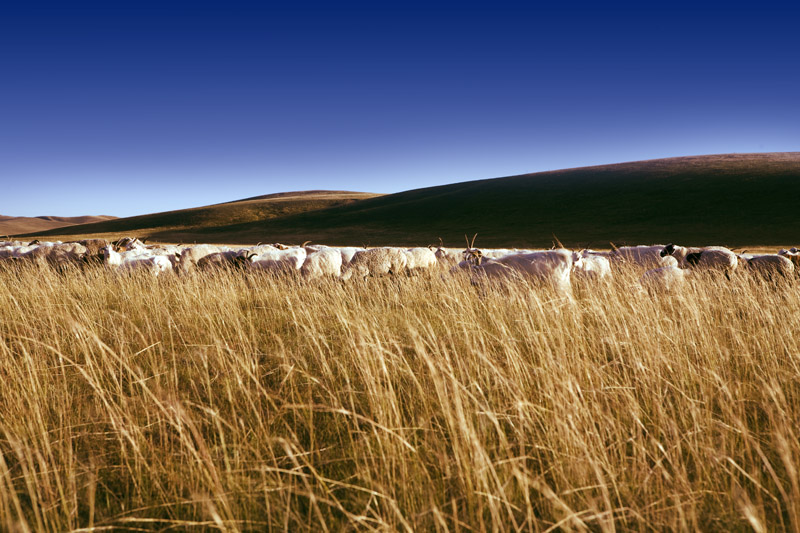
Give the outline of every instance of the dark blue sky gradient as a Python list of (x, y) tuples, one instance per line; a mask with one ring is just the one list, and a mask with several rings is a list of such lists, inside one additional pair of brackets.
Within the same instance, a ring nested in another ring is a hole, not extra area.
[(282, 7), (232, 2), (182, 4), (163, 2), (69, 2), (57, 7), (31, 2), (29, 8), (1, 8), (0, 26), (0, 214), (17, 216), (106, 214), (124, 216), (191, 207), (288, 190), (333, 189), (391, 192), (452, 182), (587, 165), (696, 154), (800, 150), (800, 18), (795, 10), (765, 3), (749, 10), (720, 6), (672, 3), (649, 7), (569, 5), (561, 9), (486, 2), (485, 7), (336, 3), (291, 2)]

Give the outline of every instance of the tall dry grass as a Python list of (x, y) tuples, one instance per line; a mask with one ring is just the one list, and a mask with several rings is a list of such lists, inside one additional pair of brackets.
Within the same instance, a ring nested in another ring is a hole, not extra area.
[(437, 531), (800, 530), (800, 294), (796, 284), (698, 277), (678, 293), (653, 297), (629, 291), (637, 272), (623, 272), (608, 286), (576, 286), (575, 304), (520, 281), (507, 286), (472, 285), (465, 276), (425, 276), (343, 285), (335, 281), (314, 283), (237, 273), (175, 277), (119, 277), (98, 269), (64, 275), (45, 270), (4, 269), (0, 276), (0, 529), (10, 531), (196, 530), (319, 531), (366, 530)]

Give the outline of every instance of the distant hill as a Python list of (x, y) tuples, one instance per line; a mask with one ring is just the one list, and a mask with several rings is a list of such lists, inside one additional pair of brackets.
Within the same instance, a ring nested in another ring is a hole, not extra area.
[[(268, 219), (254, 212), (251, 220), (216, 220), (214, 224), (205, 223), (202, 217), (176, 211), (174, 221), (164, 214), (118, 220), (79, 228), (86, 231), (93, 227), (126, 233), (138, 228), (155, 240), (189, 242), (219, 242), (238, 243), (275, 242), (298, 243), (308, 240), (329, 244), (424, 245), (443, 239), (446, 245), (461, 246), (466, 234), (479, 233), (476, 245), (488, 247), (513, 246), (549, 247), (555, 236), (567, 246), (608, 247), (609, 240), (615, 244), (666, 243), (749, 245), (800, 245), (800, 153), (769, 153), (693, 156), (570, 169), (458, 183), (374, 197), (316, 209), (285, 210)], [(243, 202), (278, 202), (280, 198)], [(136, 220), (151, 217), (146, 225)], [(180, 221), (183, 230), (173, 229)]]
[(100, 221), (67, 228), (28, 232), (27, 237), (56, 237), (62, 240), (69, 238), (95, 236), (106, 237), (120, 235), (152, 236), (158, 234), (161, 240), (175, 242), (194, 242), (194, 231), (212, 231), (216, 228), (236, 224), (246, 224), (313, 210), (345, 205), (360, 200), (379, 196), (373, 193), (342, 191), (300, 191), (266, 195), (201, 207)]
[(0, 236), (43, 231), (63, 227), (111, 220), (115, 218), (111, 216), (89, 216), (67, 217), (50, 216), (28, 217), (18, 217), (4, 216), (0, 215)]

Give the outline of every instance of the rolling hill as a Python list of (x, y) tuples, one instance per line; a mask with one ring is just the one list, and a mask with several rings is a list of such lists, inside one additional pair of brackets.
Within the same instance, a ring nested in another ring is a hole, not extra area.
[[(209, 231), (232, 224), (245, 224), (264, 221), (277, 217), (282, 217), (306, 211), (323, 209), (328, 207), (345, 205), (356, 201), (377, 196), (377, 194), (345, 191), (302, 191), (266, 195), (201, 207), (103, 221), (80, 226), (28, 233), (25, 237), (57, 237), (62, 240), (79, 237), (114, 237), (118, 235), (131, 235), (173, 242), (192, 242), (198, 240), (192, 236), (198, 231)], [(152, 237), (159, 234), (158, 239)]]
[(99, 222), (115, 219), (117, 217), (107, 216), (89, 216), (67, 217), (50, 216), (28, 217), (18, 217), (4, 216), (0, 215), (0, 235), (7, 235), (20, 234), (44, 231), (56, 228)]
[[(478, 246), (550, 246), (554, 235), (567, 246), (622, 244), (665, 242), (738, 246), (755, 244), (787, 245), (800, 243), (800, 212), (796, 205), (800, 195), (800, 153), (736, 154), (684, 157), (595, 166), (457, 183), (368, 198), (336, 206), (284, 214), (264, 220), (233, 221), (211, 225), (185, 224), (180, 232), (150, 223), (146, 232), (153, 240), (239, 243), (312, 241), (333, 244), (396, 244), (423, 245), (443, 239), (446, 245), (461, 246), (465, 234), (478, 233)], [(92, 225), (123, 233), (145, 228), (134, 218)]]
[(221, 240), (225, 234), (233, 242), (301, 242), (305, 240), (342, 244), (428, 244), (443, 238), (446, 244), (460, 246), (466, 234), (477, 233), (480, 246), (550, 246), (555, 235), (568, 246), (621, 244), (626, 243), (683, 242), (694, 244), (795, 244), (800, 242), (800, 212), (795, 205), (800, 197), (800, 153), (737, 154), (675, 158), (581, 168), (467, 182), (415, 190), (364, 200), (350, 205), (245, 224), (237, 224), (200, 231), (196, 240)]

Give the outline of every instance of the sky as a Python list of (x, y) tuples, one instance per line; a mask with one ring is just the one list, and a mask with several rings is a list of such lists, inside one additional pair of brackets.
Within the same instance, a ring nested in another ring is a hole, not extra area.
[(676, 156), (738, 152), (800, 151), (800, 10), (766, 2), (739, 9), (728, 4), (642, 2), (639, 7), (603, 2), (518, 3), (310, 2), (82, 2), (6, 2), (0, 10), (0, 216), (136, 215), (206, 205), (276, 192), (325, 189), (389, 193), (435, 185), (548, 170)]

